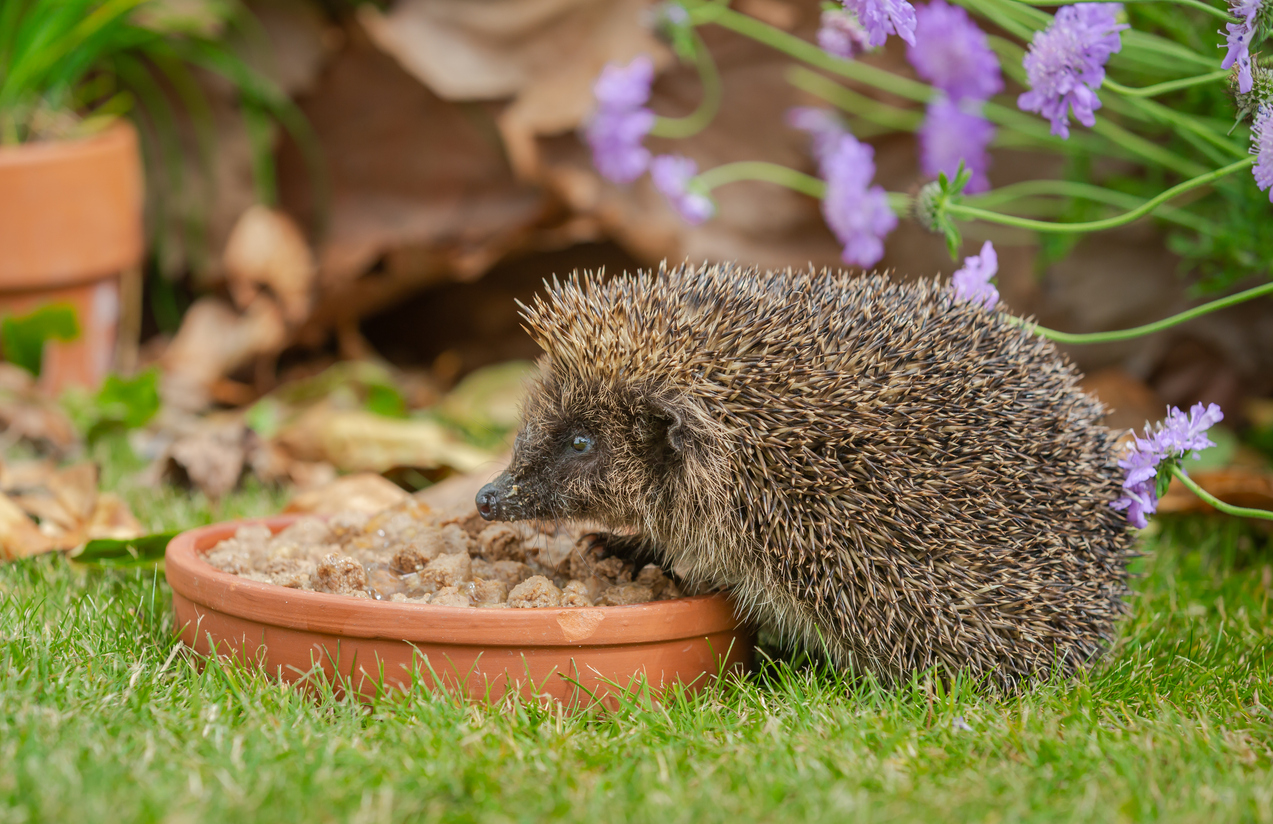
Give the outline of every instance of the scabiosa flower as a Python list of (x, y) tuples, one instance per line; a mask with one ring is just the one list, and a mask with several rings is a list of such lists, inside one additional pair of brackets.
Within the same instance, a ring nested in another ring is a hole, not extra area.
[(840, 137), (848, 133), (841, 119), (829, 110), (813, 107), (795, 107), (787, 111), (786, 116), (787, 124), (811, 135), (813, 143), (812, 152), (821, 167), (825, 158), (833, 152), (838, 145)]
[(935, 178), (942, 172), (952, 179), (961, 161), (972, 174), (963, 192), (970, 194), (985, 191), (990, 188), (986, 173), (990, 162), (987, 148), (995, 133), (995, 127), (979, 113), (980, 102), (969, 101), (958, 103), (942, 96), (929, 105), (926, 118), (919, 132), (921, 169), (927, 176)]
[(593, 86), (598, 107), (587, 127), (585, 134), (592, 150), (594, 165), (604, 177), (616, 183), (630, 183), (642, 175), (649, 165), (651, 154), (641, 143), (655, 123), (656, 117), (645, 105), (648, 100), (654, 75), (654, 64), (648, 56), (637, 56), (627, 67), (608, 64)]
[(1228, 50), (1221, 65), (1222, 69), (1230, 69), (1236, 64), (1239, 68), (1239, 93), (1248, 93), (1252, 86), (1251, 61), (1249, 49), (1257, 28), (1257, 19), (1263, 0), (1232, 0), (1229, 10), (1234, 17), (1238, 18), (1238, 22), (1226, 24), (1226, 43)]
[(996, 252), (991, 241), (986, 241), (978, 255), (966, 257), (963, 266), (952, 275), (950, 284), (956, 300), (979, 304), (988, 309), (993, 309), (999, 301), (999, 294), (996, 288), (990, 281), (997, 273), (998, 264)]
[(698, 171), (697, 164), (692, 160), (683, 156), (661, 155), (653, 159), (650, 164), (651, 177), (655, 185), (664, 195), (683, 218), (692, 225), (699, 224), (716, 214), (715, 204), (705, 192), (696, 190), (693, 182)]
[(935, 0), (930, 4), (916, 8), (915, 42), (907, 47), (907, 56), (918, 75), (955, 100), (968, 99), (985, 100), (1004, 89), (998, 60), (990, 48), (986, 36), (969, 17), (963, 8), (950, 6), (943, 0)]
[(1253, 168), (1253, 174), (1258, 187), (1261, 191), (1268, 190), (1271, 203), (1273, 200), (1273, 192), (1270, 188), (1273, 184), (1273, 107), (1261, 106), (1252, 124), (1252, 145), (1250, 152), (1258, 155), (1257, 163)]
[(868, 48), (869, 35), (866, 30), (852, 14), (842, 9), (825, 9), (821, 15), (817, 38), (818, 45), (825, 51), (834, 56), (846, 59), (851, 59)]
[(843, 134), (833, 149), (825, 156), (821, 164), (827, 187), (822, 203), (824, 218), (843, 246), (842, 260), (865, 267), (877, 263), (883, 255), (883, 238), (897, 226), (897, 217), (888, 205), (886, 192), (878, 185), (870, 185), (875, 172), (872, 147), (859, 142), (850, 134)]
[(865, 29), (868, 36), (867, 44), (872, 47), (883, 46), (889, 34), (897, 34), (902, 40), (911, 45), (915, 44), (915, 35), (916, 17), (914, 7), (906, 0), (843, 0), (845, 8), (852, 12)]
[(1083, 125), (1090, 127), (1095, 123), (1094, 111), (1102, 106), (1096, 92), (1104, 80), (1104, 66), (1110, 56), (1122, 48), (1119, 32), (1129, 26), (1117, 24), (1116, 17), (1123, 7), (1113, 3), (1081, 3), (1060, 8), (1048, 29), (1036, 33), (1023, 63), (1031, 90), (1019, 96), (1018, 105), (1022, 110), (1037, 112), (1050, 119), (1052, 134), (1068, 139), (1070, 112)]
[(1152, 429), (1147, 427), (1144, 438), (1136, 436), (1131, 448), (1118, 463), (1126, 472), (1123, 488), (1125, 494), (1110, 505), (1117, 510), (1126, 510), (1129, 523), (1139, 528), (1147, 526), (1146, 515), (1155, 513), (1161, 486), (1157, 480), (1167, 476), (1159, 474), (1159, 466), (1164, 463), (1177, 464), (1185, 455), (1215, 445), (1205, 434), (1208, 429), (1223, 419), (1223, 411), (1215, 404), (1204, 405), (1200, 403), (1193, 405), (1188, 415), (1170, 406), (1167, 418)]

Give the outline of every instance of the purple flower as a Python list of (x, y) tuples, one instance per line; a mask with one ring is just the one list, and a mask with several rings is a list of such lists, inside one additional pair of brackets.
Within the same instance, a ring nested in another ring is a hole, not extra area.
[(1124, 495), (1110, 505), (1117, 510), (1127, 510), (1128, 521), (1139, 529), (1147, 526), (1146, 515), (1155, 513), (1158, 500), (1157, 487), (1158, 465), (1163, 462), (1176, 463), (1188, 453), (1215, 445), (1205, 434), (1208, 429), (1223, 419), (1223, 411), (1215, 404), (1204, 406), (1199, 402), (1193, 406), (1187, 415), (1174, 407), (1170, 407), (1166, 419), (1151, 430), (1147, 426), (1144, 439), (1137, 435), (1131, 448), (1118, 464), (1127, 472), (1123, 485)]
[(1222, 69), (1230, 69), (1237, 63), (1239, 70), (1239, 92), (1244, 94), (1250, 92), (1253, 84), (1249, 49), (1257, 28), (1257, 19), (1263, 0), (1232, 0), (1229, 10), (1234, 17), (1239, 18), (1239, 22), (1226, 24), (1226, 43), (1228, 50), (1221, 65)]
[(853, 15), (844, 10), (827, 9), (822, 12), (817, 37), (818, 45), (829, 54), (845, 59), (851, 59), (868, 48), (868, 33)]
[(813, 142), (813, 154), (821, 166), (825, 158), (833, 152), (838, 145), (840, 138), (848, 132), (839, 117), (828, 110), (814, 107), (795, 107), (787, 111), (786, 118), (788, 125), (811, 134)]
[(1158, 500), (1154, 478), (1157, 473), (1156, 465), (1161, 458), (1155, 450), (1152, 439), (1142, 439), (1137, 437), (1129, 451), (1117, 464), (1127, 472), (1123, 486), (1124, 494), (1109, 506), (1119, 511), (1126, 509), (1128, 522), (1139, 528), (1145, 528), (1147, 524), (1146, 516), (1155, 513)]
[(1090, 127), (1095, 123), (1094, 111), (1102, 106), (1096, 92), (1105, 79), (1104, 65), (1111, 55), (1121, 48), (1120, 31), (1129, 27), (1115, 23), (1122, 5), (1110, 3), (1081, 3), (1060, 8), (1048, 29), (1035, 34), (1023, 63), (1031, 90), (1019, 96), (1018, 105), (1022, 110), (1037, 112), (1050, 119), (1052, 134), (1068, 139), (1070, 112), (1083, 125)]
[(906, 0), (843, 0), (845, 8), (852, 12), (865, 29), (868, 35), (867, 44), (872, 47), (882, 46), (890, 34), (897, 34), (902, 40), (911, 45), (915, 44), (915, 35), (916, 17), (914, 7)]
[(970, 194), (985, 191), (990, 188), (986, 173), (990, 162), (987, 147), (996, 132), (994, 126), (979, 114), (980, 103), (969, 101), (961, 104), (942, 96), (929, 105), (926, 118), (919, 132), (921, 168), (925, 175), (935, 178), (944, 171), (948, 178), (953, 178), (961, 161), (973, 173), (963, 192)]
[(691, 159), (679, 156), (662, 155), (654, 158), (650, 165), (651, 176), (655, 185), (667, 198), (671, 204), (689, 224), (696, 225), (701, 223), (714, 215), (716, 211), (715, 204), (707, 194), (694, 188), (693, 181), (698, 171), (697, 164)]
[(1211, 447), (1215, 445), (1206, 435), (1207, 429), (1224, 419), (1223, 412), (1217, 404), (1211, 404), (1205, 407), (1200, 403), (1196, 403), (1187, 415), (1174, 407), (1170, 408), (1167, 418), (1159, 425), (1159, 429), (1155, 436), (1160, 453), (1166, 456), (1183, 457), (1187, 453)]
[(950, 284), (956, 300), (971, 302), (982, 305), (987, 309), (993, 309), (999, 301), (999, 294), (996, 288), (990, 281), (997, 273), (998, 264), (996, 251), (989, 240), (983, 244), (980, 254), (965, 258), (963, 267), (955, 272), (952, 276)]
[[(1268, 190), (1273, 186), (1273, 107), (1261, 106), (1252, 124), (1252, 146), (1250, 151), (1258, 156), (1256, 164), (1253, 169), (1253, 174), (1258, 187), (1261, 191)], [(1273, 203), (1273, 189), (1268, 194)]]
[(987, 37), (972, 21), (964, 9), (948, 5), (942, 0), (935, 1), (916, 10), (915, 42), (907, 47), (907, 58), (915, 68), (918, 75), (955, 100), (968, 99), (985, 100), (1004, 89), (998, 60), (988, 45)]
[(897, 217), (888, 205), (886, 192), (879, 185), (869, 186), (875, 171), (872, 148), (859, 142), (850, 134), (843, 134), (833, 149), (822, 159), (823, 174), (827, 184), (821, 207), (825, 220), (844, 247), (842, 258), (845, 262), (867, 267), (879, 261), (883, 254), (883, 238), (897, 226)]
[(608, 64), (593, 86), (598, 108), (587, 126), (585, 134), (593, 153), (594, 165), (604, 177), (616, 183), (629, 183), (641, 176), (649, 165), (651, 154), (641, 143), (655, 123), (656, 117), (645, 105), (648, 100), (655, 67), (650, 58), (643, 55), (634, 59), (626, 68)]

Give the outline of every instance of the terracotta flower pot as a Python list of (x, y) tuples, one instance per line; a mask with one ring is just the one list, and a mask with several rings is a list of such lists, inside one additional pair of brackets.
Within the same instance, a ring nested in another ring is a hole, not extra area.
[(77, 341), (48, 343), (44, 356), (42, 383), (53, 391), (73, 383), (96, 387), (112, 366), (120, 311), (120, 273), (136, 269), (143, 257), (143, 176), (136, 132), (130, 124), (122, 121), (99, 134), (81, 140), (32, 143), (0, 148), (0, 316), (26, 313), (49, 303), (69, 303), (75, 308), (81, 333)]
[[(724, 596), (712, 595), (620, 607), (520, 609), (477, 609), (363, 600), (298, 590), (255, 582), (212, 568), (202, 556), (218, 542), (233, 535), (243, 522), (230, 522), (185, 532), (173, 539), (166, 551), (166, 574), (173, 591), (175, 622), (184, 642), (203, 655), (215, 652), (231, 660), (260, 667), (292, 683), (317, 670), (369, 697), (379, 692), (382, 673), (385, 686), (407, 687), (418, 678), (430, 689), (460, 690), (472, 698), (497, 700), (510, 690), (554, 699), (573, 709), (589, 705), (596, 699), (613, 706), (615, 694), (642, 674), (655, 692), (677, 681), (697, 690), (726, 669), (751, 666), (754, 640)], [(274, 532), (283, 529), (299, 516), (283, 516), (262, 521)]]

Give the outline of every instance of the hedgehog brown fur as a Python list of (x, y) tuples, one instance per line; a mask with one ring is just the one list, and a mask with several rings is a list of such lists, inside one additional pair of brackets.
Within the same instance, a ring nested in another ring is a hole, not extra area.
[(932, 666), (948, 676), (962, 670), (1005, 686), (1086, 667), (1108, 646), (1124, 606), (1132, 534), (1111, 504), (1121, 491), (1113, 436), (1100, 423), (1103, 407), (1079, 388), (1076, 371), (1054, 346), (1002, 313), (955, 299), (939, 282), (896, 283), (883, 276), (773, 272), (726, 265), (686, 266), (606, 280), (587, 276), (554, 283), (523, 312), (529, 331), (547, 353), (527, 398), (510, 468), (477, 498), (485, 518), (590, 518), (637, 537), (613, 539), (616, 546), (645, 545), (694, 583), (728, 587), (746, 611), (787, 638), (826, 652), (836, 664), (893, 682)]

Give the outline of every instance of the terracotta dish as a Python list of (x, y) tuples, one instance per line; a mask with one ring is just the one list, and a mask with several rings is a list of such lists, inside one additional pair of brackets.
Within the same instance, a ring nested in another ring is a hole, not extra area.
[[(246, 522), (228, 522), (185, 532), (170, 541), (166, 554), (166, 573), (173, 590), (175, 621), (184, 643), (204, 655), (215, 652), (232, 661), (260, 667), (288, 682), (306, 681), (320, 674), (369, 697), (386, 687), (406, 687), (419, 678), (427, 688), (459, 690), (475, 699), (498, 700), (509, 690), (554, 699), (574, 709), (599, 701), (613, 707), (615, 694), (631, 686), (641, 674), (655, 693), (678, 681), (696, 691), (726, 670), (751, 667), (754, 647), (751, 631), (739, 622), (728, 599), (718, 594), (627, 606), (586, 608), (478, 609), (356, 599), (258, 583), (211, 567), (202, 555)], [(295, 521), (296, 515), (262, 520), (275, 533)]]

